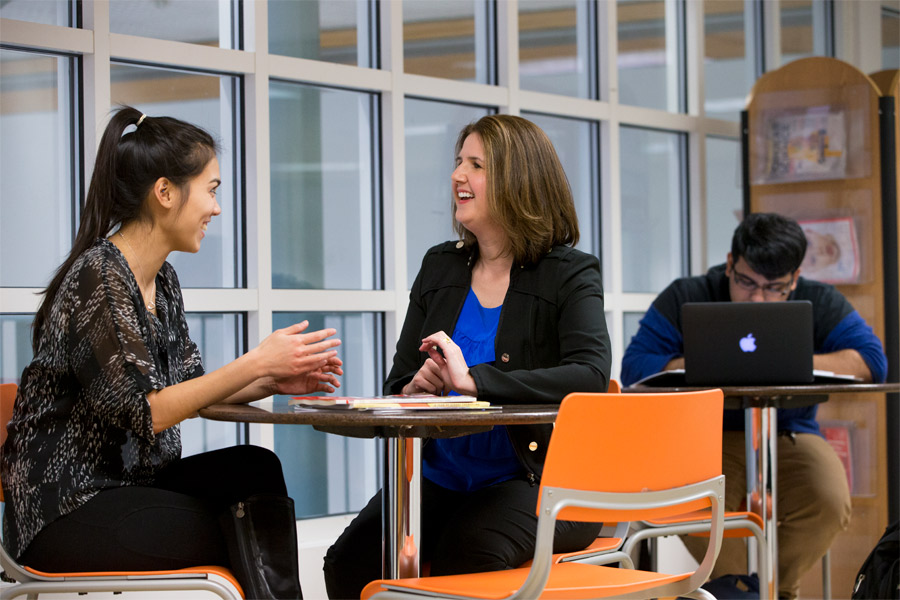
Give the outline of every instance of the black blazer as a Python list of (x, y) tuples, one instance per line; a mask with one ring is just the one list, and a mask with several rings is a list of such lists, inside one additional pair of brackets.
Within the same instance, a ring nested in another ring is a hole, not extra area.
[[(605, 392), (608, 386), (611, 361), (610, 343), (605, 318), (600, 264), (597, 258), (568, 247), (555, 247), (536, 264), (512, 267), (508, 292), (503, 303), (495, 343), (496, 361), (471, 367), (470, 372), (476, 383), (479, 399), (506, 404), (557, 404), (570, 392)], [(427, 360), (427, 354), (418, 350), (423, 338), (439, 330), (452, 334), (471, 284), (471, 270), (477, 251), (463, 247), (462, 242), (447, 242), (430, 249), (424, 257), (420, 271), (412, 287), (407, 315), (397, 345), (392, 368), (384, 385), (384, 394), (398, 394)], [(513, 445), (530, 481), (536, 482), (540, 477), (552, 429), (551, 425), (507, 426)]]

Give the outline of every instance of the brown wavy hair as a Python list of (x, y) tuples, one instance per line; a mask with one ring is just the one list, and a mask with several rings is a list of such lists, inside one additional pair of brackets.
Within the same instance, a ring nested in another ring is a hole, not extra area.
[[(458, 155), (467, 137), (474, 133), (479, 134), (484, 148), (488, 211), (490, 216), (502, 229), (508, 240), (508, 249), (517, 264), (534, 264), (554, 246), (561, 245), (575, 246), (579, 239), (578, 222), (570, 185), (551, 141), (537, 125), (523, 118), (510, 115), (488, 115), (464, 127), (458, 136), (455, 151)], [(456, 220), (454, 207), (453, 227), (468, 248), (478, 243), (475, 236)]]

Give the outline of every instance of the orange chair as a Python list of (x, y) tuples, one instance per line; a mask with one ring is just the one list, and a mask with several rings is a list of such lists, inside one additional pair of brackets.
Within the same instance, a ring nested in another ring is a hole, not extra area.
[[(767, 542), (763, 530), (763, 522), (758, 505), (755, 510), (725, 511), (723, 538), (755, 538), (757, 550), (757, 569), (760, 585), (760, 600), (767, 600), (770, 596), (769, 575), (771, 571)], [(697, 511), (689, 514), (679, 515), (665, 519), (640, 522), (633, 525), (633, 530), (627, 541), (623, 546), (623, 551), (632, 554), (637, 544), (646, 539), (653, 540), (660, 537), (675, 535), (707, 536), (710, 528), (710, 518), (709, 511)]]
[[(621, 550), (629, 530), (630, 523), (626, 522), (604, 524), (599, 535), (588, 547), (583, 550), (565, 553), (554, 554), (552, 562), (583, 562), (588, 564), (601, 565), (620, 563), (624, 568), (634, 569), (633, 561), (630, 554)], [(607, 394), (619, 394), (622, 390), (620, 382), (615, 379), (610, 379)], [(532, 561), (527, 561), (522, 567), (529, 567)]]
[[(624, 394), (571, 394), (563, 400), (548, 451), (539, 497), (536, 548), (531, 567), (511, 570), (437, 577), (374, 581), (364, 588), (362, 599), (482, 598), (499, 599), (566, 598), (652, 598), (664, 596), (682, 596), (707, 599), (713, 596), (699, 588), (711, 571), (721, 545), (723, 520), (724, 478), (721, 473), (721, 436), (723, 397), (720, 389), (678, 393)], [(552, 546), (556, 519), (602, 522), (620, 522), (663, 518), (701, 509), (711, 509), (712, 521), (708, 549), (697, 571), (678, 574), (667, 574), (570, 562), (552, 563)], [(693, 442), (687, 445), (682, 443), (685, 438)]]
[[(0, 543), (0, 564), (8, 577), (17, 583), (3, 587), (3, 599), (10, 599), (25, 595), (34, 599), (38, 594), (63, 593), (72, 593), (146, 591), (158, 592), (169, 591), (208, 591), (216, 594), (225, 600), (243, 600), (244, 596), (240, 585), (228, 569), (217, 566), (200, 566), (177, 570), (88, 572), (68, 573), (47, 573), (18, 564)], [(1, 384), (0, 389), (0, 447), (5, 440), (7, 435), (7, 424), (12, 415), (17, 389), (16, 384)], [(4, 500), (0, 486), (0, 501)]]
[[(637, 530), (628, 535), (629, 523), (619, 523), (615, 533), (603, 533), (587, 548), (581, 551), (554, 555), (555, 562), (570, 561), (587, 562), (591, 564), (609, 564), (620, 560), (625, 567), (633, 569), (632, 558), (636, 547), (642, 540), (675, 535), (708, 535), (710, 528), (710, 511), (698, 511), (694, 513), (653, 521), (645, 521), (632, 526)], [(747, 511), (726, 511), (724, 515), (723, 538), (754, 536), (757, 543), (758, 574), (760, 582), (768, 581), (769, 571), (762, 518), (756, 513)], [(608, 393), (621, 393), (621, 387), (618, 381), (613, 379), (610, 383)], [(769, 596), (768, 586), (760, 585), (760, 600), (767, 600)], [(620, 554), (624, 554), (627, 559), (619, 559)], [(614, 545), (621, 538), (622, 543)]]
[[(618, 523), (605, 523), (596, 539), (587, 547), (579, 551), (553, 554), (553, 563), (564, 562), (583, 562), (588, 564), (603, 565), (618, 563), (626, 568), (635, 569), (631, 555), (621, 550), (629, 530), (630, 523), (626, 522)], [(607, 394), (621, 394), (621, 385), (616, 379), (610, 379)], [(530, 567), (532, 561), (530, 560), (519, 567)]]

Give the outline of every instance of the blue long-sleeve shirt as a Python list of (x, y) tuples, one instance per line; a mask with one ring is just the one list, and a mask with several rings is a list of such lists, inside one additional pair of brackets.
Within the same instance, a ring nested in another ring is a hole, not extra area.
[[(683, 340), (681, 320), (681, 306), (687, 302), (708, 302), (731, 301), (724, 264), (710, 269), (706, 275), (679, 279), (673, 282), (659, 295), (641, 321), (639, 330), (627, 348), (622, 363), (621, 378), (624, 385), (629, 385), (642, 378), (662, 370), (670, 360), (683, 355)], [(799, 277), (796, 289), (789, 296), (788, 300), (809, 300), (813, 303), (814, 323), (814, 352), (829, 353), (845, 349), (857, 350), (869, 368), (874, 382), (885, 381), (887, 370), (887, 360), (881, 343), (871, 328), (840, 292), (833, 286)], [(820, 433), (816, 419), (817, 405), (793, 409), (778, 410), (778, 431)], [(743, 430), (743, 418), (740, 411), (726, 411), (724, 422), (725, 430)]]

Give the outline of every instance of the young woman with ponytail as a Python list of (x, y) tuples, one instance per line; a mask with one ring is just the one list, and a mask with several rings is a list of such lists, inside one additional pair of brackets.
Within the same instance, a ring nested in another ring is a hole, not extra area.
[(148, 116), (124, 106), (114, 113), (102, 137), (81, 222), (71, 253), (50, 282), (33, 325), (34, 360), (23, 373), (0, 465), (6, 502), (3, 524), (6, 547), (26, 565), (44, 571), (148, 570), (217, 564), (231, 567), (249, 598), (300, 598), (295, 521), (278, 458), (268, 450), (252, 446), (237, 446), (181, 459), (180, 422), (216, 402), (246, 402), (277, 393), (296, 394), (333, 390), (342, 372), (334, 329), (306, 332), (307, 321), (272, 333), (255, 349), (217, 370), (205, 375), (197, 347), (190, 339), (177, 275), (166, 259), (171, 251), (198, 252), (209, 221), (221, 212), (215, 196), (220, 180), (216, 141), (202, 129), (172, 118)]

